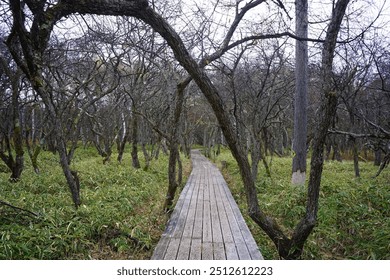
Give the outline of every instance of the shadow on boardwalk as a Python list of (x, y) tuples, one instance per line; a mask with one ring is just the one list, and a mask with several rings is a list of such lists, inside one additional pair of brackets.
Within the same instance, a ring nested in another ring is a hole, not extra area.
[(165, 259), (170, 260), (174, 259), (183, 260), (208, 260), (263, 259), (261, 254), (234, 200), (220, 171), (197, 150), (191, 151), (193, 169), (187, 183), (182, 192), (165, 230), (154, 252), (152, 259), (159, 260)]

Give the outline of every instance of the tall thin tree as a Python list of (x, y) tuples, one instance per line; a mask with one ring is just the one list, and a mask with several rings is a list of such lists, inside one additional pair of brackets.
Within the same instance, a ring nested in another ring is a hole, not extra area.
[[(302, 185), (305, 183), (306, 175), (306, 154), (307, 146), (306, 142), (307, 134), (307, 107), (308, 77), (307, 71), (308, 67), (308, 43), (304, 40), (296, 40), (296, 54), (295, 77), (296, 81), (294, 107), (294, 127), (293, 146), (294, 156), (292, 166), (292, 183), (296, 185)], [(296, 0), (295, 5), (296, 13), (296, 35), (301, 38), (307, 38), (308, 34), (308, 0)]]

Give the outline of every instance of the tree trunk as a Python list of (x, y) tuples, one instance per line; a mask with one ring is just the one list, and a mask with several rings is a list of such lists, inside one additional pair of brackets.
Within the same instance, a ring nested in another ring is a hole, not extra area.
[(380, 165), (382, 161), (382, 152), (380, 148), (380, 142), (378, 146), (379, 146), (379, 147), (375, 149), (374, 156), (375, 156), (374, 163), (375, 166), (380, 166)]
[(357, 140), (354, 138), (352, 139), (353, 157), (354, 165), (355, 177), (358, 178), (360, 177), (359, 160), (359, 152), (357, 142), (356, 144)]
[[(306, 178), (306, 154), (307, 149), (306, 145), (307, 137), (307, 106), (308, 76), (307, 72), (308, 66), (308, 46), (307, 41), (302, 41), (296, 40), (296, 53), (295, 76), (296, 84), (295, 88), (294, 119), (294, 131), (293, 146), (294, 154), (292, 166), (292, 175), (291, 182), (295, 185), (304, 185)], [(308, 0), (296, 0), (296, 36), (303, 38), (307, 38), (308, 34)]]
[(154, 159), (158, 160), (160, 152), (161, 147), (162, 145), (161, 140), (162, 142), (161, 136), (158, 136), (156, 147), (154, 152), (152, 156), (154, 157)]
[(258, 172), (258, 168), (259, 162), (261, 158), (260, 144), (254, 136), (253, 139), (252, 143), (251, 162), (251, 169), (253, 180), (255, 181), (257, 180)]
[[(80, 198), (80, 185), (78, 176), (76, 171), (71, 170), (70, 166), (69, 165), (67, 154), (67, 150), (65, 142), (63, 139), (59, 139), (58, 142), (58, 151), (60, 159), (60, 163), (71, 193), (73, 202), (76, 208), (77, 208), (81, 205)], [(60, 133), (62, 132), (57, 132)]]
[(171, 144), (170, 149), (169, 159), (168, 172), (168, 187), (164, 205), (164, 211), (169, 212), (171, 209), (178, 185), (177, 181), (176, 180), (176, 164), (178, 152), (177, 146)]
[[(25, 141), (29, 157), (30, 157), (31, 163), (36, 174), (39, 174), (40, 172), (38, 164), (38, 157), (41, 151), (41, 143), (39, 143), (35, 145), (34, 144), (35, 141), (31, 138), (31, 142), (30, 144), (29, 134), (30, 133), (26, 132), (26, 137)], [(32, 144), (33, 146), (30, 145)]]
[(342, 158), (340, 148), (338, 142), (337, 144), (337, 140), (334, 136), (333, 142), (333, 146), (332, 144), (333, 150), (333, 154), (332, 159), (333, 161), (336, 160), (340, 162), (342, 162)]
[(183, 181), (183, 171), (182, 162), (180, 157), (180, 153), (177, 153), (177, 162), (178, 168), (177, 183), (179, 187), (182, 185)]
[[(357, 139), (354, 137), (350, 137), (351, 142), (352, 146), (353, 157), (354, 165), (355, 177), (358, 178), (360, 177), (359, 160), (359, 153)], [(360, 129), (356, 126), (355, 119), (355, 113), (356, 107), (355, 103), (356, 95), (353, 96), (353, 97), (351, 106), (348, 108), (352, 129), (352, 133), (358, 133)]]
[(121, 139), (119, 139), (118, 150), (118, 155), (117, 160), (120, 164), (122, 162), (125, 148), (125, 146), (130, 134), (130, 123), (129, 121), (127, 126), (123, 116), (123, 127), (124, 131), (123, 135)]
[(146, 148), (146, 144), (144, 143), (142, 143), (142, 149), (145, 160), (145, 165), (144, 170), (148, 170), (150, 165), (151, 157), (148, 152)]
[[(11, 81), (12, 85), (12, 102), (13, 124), (13, 141), (15, 152), (15, 160), (13, 161), (11, 170), (12, 172), (10, 179), (12, 181), (17, 181), (20, 179), (24, 166), (24, 156), (23, 143), (22, 128), (20, 120), (19, 103), (19, 89), (20, 75), (21, 74), (17, 73), (10, 76)], [(9, 151), (11, 155), (11, 148)]]
[(135, 111), (135, 107), (133, 103), (133, 111), (131, 135), (132, 143), (132, 149), (131, 153), (132, 161), (132, 165), (133, 167), (138, 169), (141, 167), (140, 164), (138, 156), (138, 116), (134, 113)]
[(178, 158), (180, 161), (179, 148), (179, 124), (184, 102), (185, 89), (188, 85), (192, 79), (187, 79), (181, 83), (177, 85), (175, 105), (174, 112), (171, 125), (172, 129), (170, 142), (169, 149), (170, 153), (169, 154), (168, 179), (168, 183), (169, 183), (166, 197), (164, 205), (164, 211), (169, 212), (172, 206), (173, 202), (179, 183), (177, 182), (176, 165)]
[(378, 177), (380, 175), (384, 168), (386, 168), (390, 163), (390, 150), (384, 157), (379, 169), (374, 177)]

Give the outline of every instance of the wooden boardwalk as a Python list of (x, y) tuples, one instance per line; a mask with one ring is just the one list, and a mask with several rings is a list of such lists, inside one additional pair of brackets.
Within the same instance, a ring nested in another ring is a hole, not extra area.
[(198, 151), (191, 151), (193, 169), (187, 183), (182, 192), (168, 223), (167, 227), (155, 249), (152, 259), (157, 260), (214, 260), (235, 260), (239, 259), (246, 260), (254, 259), (258, 260), (263, 258), (256, 244), (226, 183), (219, 170)]

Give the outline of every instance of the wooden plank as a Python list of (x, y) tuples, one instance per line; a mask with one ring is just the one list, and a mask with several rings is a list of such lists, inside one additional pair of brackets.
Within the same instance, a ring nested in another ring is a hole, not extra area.
[(221, 186), (218, 182), (218, 178), (214, 178), (215, 188), (215, 194), (217, 198), (217, 205), (220, 218), (221, 230), (222, 230), (223, 242), (226, 243), (230, 243), (234, 242), (233, 235), (231, 231), (231, 230), (228, 218), (225, 207), (223, 201), (226, 200), (226, 196), (224, 191), (222, 190), (221, 192)]
[(202, 246), (201, 239), (192, 239), (190, 252), (190, 256), (189, 259), (192, 260), (201, 260), (202, 252)]
[(202, 242), (205, 243), (211, 243), (212, 241), (212, 233), (211, 220), (210, 199), (210, 190), (208, 181), (205, 180), (203, 184), (204, 189), (203, 196), (204, 194), (203, 207), (203, 214), (202, 235)]
[(195, 183), (193, 183), (193, 188), (191, 197), (188, 197), (190, 204), (188, 210), (184, 228), (182, 236), (186, 238), (191, 238), (192, 236), (194, 225), (196, 212), (197, 202), (199, 190), (199, 185)]
[[(216, 192), (216, 196), (222, 198), (216, 201), (219, 202), (219, 211), (221, 219), (221, 226), (223, 229), (225, 246), (233, 241), (233, 235), (234, 235), (236, 243), (234, 247), (229, 245), (230, 254), (229, 258), (252, 259), (252, 256), (248, 248), (245, 243), (245, 239), (243, 235), (243, 231), (239, 223), (230, 203), (225, 207), (223, 201), (227, 199), (226, 195), (226, 191), (223, 178), (220, 178), (223, 176), (215, 176), (214, 182), (217, 187), (215, 190)], [(231, 231), (231, 226), (235, 232), (233, 234)], [(250, 233), (248, 228), (246, 234)], [(255, 251), (253, 249), (253, 255), (255, 255)], [(229, 205), (230, 207), (230, 213), (229, 210)], [(227, 215), (230, 214), (230, 217)], [(232, 225), (229, 224), (232, 223)]]
[(239, 260), (239, 258), (236, 246), (235, 247), (235, 243), (225, 243), (226, 259), (229, 260)]
[(166, 228), (157, 246), (156, 247), (152, 256), (152, 259), (164, 259), (167, 250), (170, 242), (170, 238), (175, 230), (177, 225), (178, 219), (183, 208), (184, 202), (189, 189), (191, 188), (191, 185), (194, 181), (194, 177), (191, 173), (187, 182), (180, 195), (173, 212), (172, 213), (169, 220), (168, 220)]
[[(241, 239), (237, 242), (241, 243), (245, 243), (251, 259), (255, 259), (257, 260), (264, 259), (260, 252), (256, 243), (240, 211), (226, 183), (227, 182), (222, 182), (221, 185), (225, 191), (226, 199), (229, 203), (233, 214), (237, 222), (237, 224), (241, 232), (242, 236), (242, 241)], [(246, 253), (243, 257), (247, 258)], [(230, 221), (234, 218), (230, 218), (229, 221)]]
[(166, 260), (175, 260), (177, 256), (177, 253), (179, 248), (180, 242), (181, 240), (177, 238), (171, 238), (166, 252), (164, 258)]
[(223, 242), (221, 227), (216, 199), (215, 192), (215, 186), (213, 183), (212, 177), (209, 177), (210, 195), (210, 205), (211, 217), (212, 237), (213, 243), (219, 243)]
[(226, 260), (226, 256), (224, 244), (222, 242), (220, 243), (213, 243), (213, 250), (214, 260)]
[(181, 239), (179, 247), (178, 252), (176, 259), (179, 260), (188, 260), (190, 255), (191, 241), (191, 239), (189, 238), (184, 238), (182, 239)]
[(194, 175), (190, 175), (189, 179), (187, 183), (183, 189), (178, 200), (174, 209), (167, 224), (167, 226), (163, 234), (163, 235), (167, 235), (170, 236), (174, 231), (176, 227), (178, 219), (182, 210), (185, 200), (188, 190), (192, 187), (190, 187), (194, 179)]
[(162, 237), (156, 247), (151, 258), (153, 260), (160, 260), (164, 259), (165, 254), (169, 244), (170, 240), (168, 237)]
[(202, 246), (202, 260), (212, 260), (214, 259), (213, 250), (213, 243), (211, 242), (204, 243), (203, 241)]
[(245, 243), (243, 242), (239, 243), (235, 243), (238, 254), (240, 260), (250, 260), (252, 259), (248, 249)]
[(196, 239), (200, 239), (202, 238), (203, 228), (203, 212), (204, 202), (203, 204), (204, 199), (203, 195), (204, 189), (204, 185), (199, 182), (199, 190), (196, 208), (196, 212), (195, 217), (194, 226), (192, 234), (192, 238)]
[[(232, 202), (228, 200), (223, 201), (226, 213), (230, 228), (231, 229), (234, 241), (237, 251), (239, 259), (246, 259), (250, 258), (250, 254), (248, 250), (245, 245), (245, 242), (243, 237), (237, 220), (232, 208)], [(226, 189), (225, 192), (226, 194)]]
[(187, 217), (191, 202), (191, 198), (194, 190), (193, 184), (189, 184), (189, 188), (184, 198), (184, 202), (181, 210), (179, 215), (177, 219), (177, 224), (173, 233), (172, 232), (172, 237), (175, 238), (181, 238), (185, 225)]
[[(230, 244), (228, 249), (233, 252), (231, 258), (238, 257), (233, 255), (235, 253), (237, 253), (240, 259), (252, 259), (252, 257), (255, 259), (259, 259), (259, 255), (255, 253), (257, 252), (259, 253), (256, 243), (255, 243), (251, 234), (243, 219), (241, 214), (225, 182), (221, 176), (216, 176), (215, 181), (219, 188), (220, 196), (224, 198), (223, 200), (227, 200), (230, 204), (225, 204), (222, 206), (226, 207), (226, 217), (225, 221), (229, 221), (234, 231), (233, 236), (234, 234), (236, 244), (234, 249)], [(249, 249), (245, 242), (251, 242)], [(221, 224), (224, 228), (227, 225), (223, 223)], [(227, 191), (230, 195), (230, 197), (227, 196)], [(223, 230), (224, 233), (228, 231)], [(227, 243), (229, 242), (225, 242), (225, 247)], [(249, 238), (252, 237), (252, 240)], [(227, 216), (230, 215), (230, 217)]]

